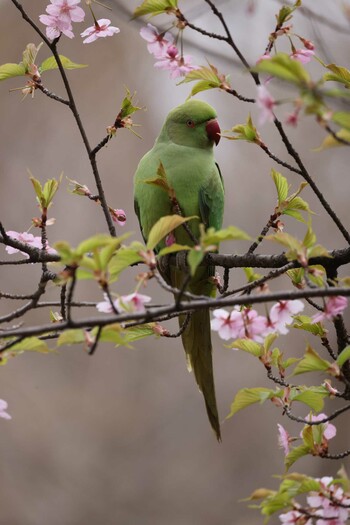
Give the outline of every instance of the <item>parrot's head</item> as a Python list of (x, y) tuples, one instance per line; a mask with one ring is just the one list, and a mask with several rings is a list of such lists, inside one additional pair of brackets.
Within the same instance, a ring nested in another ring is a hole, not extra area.
[(162, 132), (168, 140), (180, 145), (205, 149), (213, 147), (214, 143), (217, 145), (220, 139), (220, 128), (216, 118), (216, 112), (213, 107), (203, 101), (195, 100), (190, 100), (175, 108), (169, 113), (164, 125)]

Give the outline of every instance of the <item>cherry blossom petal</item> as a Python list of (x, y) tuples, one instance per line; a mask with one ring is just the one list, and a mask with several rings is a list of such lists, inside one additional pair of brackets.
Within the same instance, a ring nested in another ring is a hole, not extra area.
[(12, 419), (12, 416), (8, 413), (6, 411), (8, 407), (8, 403), (5, 400), (1, 399), (0, 400), (0, 416), (1, 418), (9, 420)]

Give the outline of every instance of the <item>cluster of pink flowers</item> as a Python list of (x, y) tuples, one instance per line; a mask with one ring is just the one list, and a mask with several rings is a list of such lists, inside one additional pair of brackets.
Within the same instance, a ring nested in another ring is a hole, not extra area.
[[(114, 306), (116, 310), (120, 313), (127, 312), (132, 312), (141, 313), (145, 312), (145, 304), (151, 301), (151, 297), (135, 292), (128, 295), (122, 296), (113, 301)], [(96, 307), (99, 312), (104, 313), (113, 313), (113, 309), (111, 304), (108, 298), (107, 294), (104, 294), (104, 301), (97, 303)]]
[[(25, 232), (20, 233), (15, 231), (6, 231), (7, 235), (13, 239), (14, 239), (29, 245), (31, 247), (35, 248), (42, 249), (42, 241), (40, 236), (35, 236), (29, 233)], [(19, 252), (27, 258), (29, 258), (28, 254), (10, 246), (6, 246), (6, 252), (9, 254), (13, 254)], [(46, 250), (49, 254), (57, 254), (56, 250), (48, 246), (47, 245)]]
[(213, 314), (214, 318), (211, 322), (211, 326), (212, 330), (217, 331), (220, 337), (225, 340), (243, 338), (248, 338), (261, 343), (269, 333), (276, 332), (283, 334), (289, 333), (287, 326), (293, 322), (293, 316), (301, 312), (304, 308), (304, 302), (297, 300), (291, 301), (281, 301), (273, 305), (271, 309), (268, 317), (259, 315), (256, 310), (245, 308), (242, 310), (235, 308), (230, 312), (223, 309), (214, 310)]
[[(81, 0), (50, 0), (51, 3), (46, 7), (46, 13), (39, 16), (40, 21), (46, 26), (46, 35), (51, 41), (63, 34), (70, 38), (74, 37), (72, 22), (84, 22), (85, 14), (84, 10), (79, 5)], [(83, 43), (89, 43), (99, 38), (113, 35), (120, 32), (119, 28), (111, 26), (111, 21), (107, 19), (95, 20), (95, 24), (80, 34), (84, 38)]]
[(288, 512), (279, 516), (281, 523), (288, 525), (298, 524), (309, 525), (313, 523), (317, 525), (345, 525), (350, 515), (350, 500), (339, 485), (334, 484), (333, 477), (326, 476), (318, 480), (321, 486), (319, 492), (311, 492), (307, 499), (309, 507), (306, 511), (314, 517), (307, 516), (302, 512), (296, 509)]
[(7, 412), (6, 411), (8, 407), (8, 403), (4, 400), (0, 399), (0, 417), (4, 419), (12, 419), (12, 416)]
[(156, 27), (149, 23), (140, 30), (141, 37), (148, 42), (147, 47), (148, 51), (154, 56), (157, 61), (154, 65), (156, 68), (164, 70), (170, 70), (170, 78), (177, 78), (184, 75), (192, 70), (197, 69), (197, 67), (191, 64), (192, 60), (192, 56), (182, 56), (174, 42), (174, 36), (169, 32), (159, 33)]
[[(289, 454), (290, 450), (290, 444), (298, 438), (292, 438), (289, 434), (281, 424), (277, 424), (278, 428), (278, 443), (280, 447), (284, 450), (285, 455)], [(335, 426), (327, 421), (324, 423), (322, 423), (323, 427), (323, 438), (328, 444), (328, 441), (336, 436), (337, 430)], [(311, 422), (323, 421), (323, 420), (327, 419), (327, 414), (321, 413), (317, 415), (310, 415), (308, 419)], [(302, 438), (302, 431), (300, 434), (300, 438)]]

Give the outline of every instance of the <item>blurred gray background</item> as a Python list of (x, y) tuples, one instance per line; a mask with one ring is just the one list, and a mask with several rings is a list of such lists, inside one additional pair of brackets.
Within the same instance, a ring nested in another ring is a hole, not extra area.
[[(207, 421), (204, 404), (191, 375), (187, 373), (181, 342), (150, 338), (135, 344), (133, 349), (100, 346), (93, 357), (88, 357), (81, 347), (68, 347), (53, 355), (24, 354), (1, 369), (0, 398), (8, 400), (12, 421), (0, 420), (1, 433), (0, 474), (0, 525), (253, 525), (263, 523), (258, 513), (239, 501), (259, 486), (278, 486), (272, 476), (283, 472), (283, 453), (277, 447), (277, 422), (281, 422), (296, 436), (300, 428), (285, 420), (274, 406), (252, 407), (223, 423), (223, 444), (217, 444)], [(169, 110), (186, 99), (190, 86), (179, 86), (164, 72), (153, 70), (153, 60), (139, 34), (140, 21), (130, 21), (130, 12), (140, 3), (135, 0), (110, 1), (112, 14), (95, 5), (96, 18), (110, 18), (121, 30), (119, 35), (84, 46), (79, 36), (71, 41), (63, 37), (59, 52), (90, 67), (68, 73), (82, 119), (92, 146), (100, 141), (119, 110), (125, 87), (137, 92), (137, 100), (148, 110), (135, 114), (142, 140), (123, 129), (97, 157), (109, 204), (127, 211), (127, 227), (140, 240), (137, 222), (133, 212), (132, 179), (139, 159), (152, 145)], [(22, 101), (20, 92), (9, 93), (9, 89), (23, 86), (23, 78), (0, 83), (1, 142), (0, 147), (0, 216), (7, 230), (26, 231), (33, 216), (38, 215), (27, 169), (42, 181), (61, 174), (86, 184), (94, 191), (92, 174), (76, 125), (69, 110), (38, 92)], [(269, 175), (271, 167), (280, 169), (257, 148), (245, 143), (222, 140), (216, 152), (227, 187), (225, 225), (234, 224), (257, 236), (275, 207), (275, 191)], [(315, 153), (325, 134), (311, 119), (304, 117), (298, 127), (287, 132), (316, 181), (348, 227), (348, 148)], [(279, 6), (276, 0), (219, 2), (237, 43), (252, 64), (262, 55)], [(340, 1), (306, 0), (303, 4), (323, 14), (329, 22), (339, 24), (345, 31), (335, 30), (316, 20), (296, 14), (293, 22), (296, 33), (316, 41), (316, 52), (323, 60), (348, 66), (349, 50), (348, 24)], [(74, 245), (94, 233), (107, 231), (100, 208), (87, 200), (68, 194), (65, 179), (50, 213), (57, 221), (49, 230), (50, 244), (64, 238)], [(220, 413), (223, 421), (238, 388), (269, 385), (262, 368), (250, 357), (228, 349), (214, 334), (215, 375)], [(255, 88), (249, 76), (236, 66), (231, 50), (186, 30), (185, 53), (194, 55), (196, 64), (214, 63), (220, 71), (231, 75), (232, 86), (244, 95), (255, 97)], [(19, 62), (26, 43), (40, 41), (9, 0), (0, 0), (0, 63)], [(257, 109), (215, 90), (199, 96), (216, 107), (222, 131), (245, 121), (249, 110), (256, 121)], [(35, 288), (39, 267), (1, 268), (0, 291), (29, 293)], [(315, 212), (315, 230), (319, 241), (330, 249), (343, 247), (345, 243), (308, 188), (303, 194)], [(190, 20), (215, 32), (222, 30), (202, 0), (179, 2)], [(309, 458), (298, 462), (294, 469), (312, 475), (336, 475), (337, 464)], [(273, 127), (266, 124), (260, 132), (275, 154), (288, 159)], [(281, 338), (280, 344), (301, 357), (307, 340), (303, 333)], [(338, 422), (338, 435), (331, 450), (348, 448), (349, 426), (344, 415)], [(101, 300), (102, 295), (95, 285), (81, 283), (77, 291), (80, 299)], [(43, 79), (47, 88), (65, 97), (58, 72), (48, 72)], [(23, 0), (23, 4), (35, 21), (45, 9), (45, 0)], [(135, 285), (135, 270), (113, 286), (113, 292), (129, 293)], [(294, 97), (286, 85), (275, 83), (270, 89), (278, 98)], [(247, 246), (243, 243), (222, 245), (222, 251), (242, 253)], [(152, 283), (145, 292), (160, 301), (168, 300)], [(25, 322), (48, 322), (48, 312), (41, 310)], [(286, 220), (288, 231), (303, 234), (305, 227)], [(301, 181), (297, 176), (282, 170), (295, 190)], [(242, 283), (243, 271), (233, 271), (231, 285)], [(44, 298), (57, 299), (57, 291), (52, 284)], [(0, 311), (5, 314), (13, 305), (1, 300)], [(85, 23), (76, 26), (76, 35), (91, 23), (88, 15)], [(309, 67), (318, 76), (322, 75), (317, 62)], [(287, 111), (285, 105), (276, 112), (283, 119)], [(260, 253), (277, 249), (265, 243)], [(43, 47), (40, 58), (50, 55)], [(285, 278), (279, 286), (291, 286)], [(0, 259), (8, 257), (2, 247)], [(304, 416), (307, 410), (296, 408)]]

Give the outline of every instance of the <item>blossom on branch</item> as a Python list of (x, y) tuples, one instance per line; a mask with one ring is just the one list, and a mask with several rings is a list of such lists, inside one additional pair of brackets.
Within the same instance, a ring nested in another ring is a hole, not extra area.
[(44, 14), (39, 16), (40, 21), (46, 26), (46, 35), (49, 40), (53, 40), (59, 37), (62, 33), (66, 36), (70, 38), (74, 38), (74, 33), (73, 33), (71, 24), (65, 20), (62, 20), (58, 17), (51, 15), (46, 15)]
[(312, 58), (315, 54), (313, 50), (309, 49), (300, 49), (296, 50), (296, 48), (291, 55), (290, 55), (292, 59), (296, 60), (303, 64), (310, 62)]
[(279, 518), (281, 522), (285, 525), (309, 525), (313, 524), (311, 519), (307, 519), (302, 513), (297, 510), (292, 510), (288, 512), (280, 515)]
[(275, 100), (264, 85), (257, 85), (257, 106), (260, 110), (259, 123), (261, 125), (267, 122), (273, 122), (275, 117), (273, 111), (276, 104)]
[[(6, 234), (13, 239), (24, 243), (33, 248), (42, 249), (42, 240), (40, 236), (35, 236), (29, 233), (25, 232), (20, 233), (15, 231), (7, 231)], [(13, 254), (19, 252), (27, 258), (31, 257), (27, 253), (23, 252), (16, 248), (7, 245), (5, 249), (8, 254)], [(52, 254), (57, 254), (57, 251), (53, 248), (52, 248), (47, 245), (46, 248), (47, 253)]]
[(124, 226), (126, 223), (126, 215), (124, 210), (120, 209), (114, 209), (110, 207), (109, 206), (109, 211), (111, 215), (113, 221), (119, 224), (120, 226)]
[(6, 412), (6, 411), (8, 407), (8, 403), (4, 400), (0, 399), (0, 417), (6, 419), (12, 419), (12, 416)]
[(232, 310), (232, 312), (228, 312), (224, 309), (217, 309), (213, 311), (214, 318), (211, 322), (211, 329), (218, 332), (219, 337), (224, 340), (233, 339), (239, 338), (241, 334), (244, 329), (244, 323), (242, 315), (237, 309)]
[(347, 297), (342, 296), (332, 296), (325, 300), (324, 311), (316, 314), (312, 317), (312, 323), (315, 323), (327, 320), (331, 320), (335, 317), (340, 314), (346, 309), (348, 305), (348, 301)]
[(281, 424), (277, 423), (278, 429), (278, 443), (280, 447), (284, 450), (285, 455), (287, 455), (290, 451), (290, 444), (293, 439), (284, 428)]
[(108, 36), (112, 36), (120, 32), (120, 29), (116, 27), (110, 25), (111, 21), (108, 19), (101, 19), (96, 21), (94, 25), (89, 27), (83, 32), (81, 33), (81, 37), (84, 38), (83, 43), (91, 43), (99, 38), (103, 38)]
[(79, 6), (80, 0), (51, 0), (51, 3), (46, 8), (47, 15), (43, 14), (39, 16), (40, 21), (46, 26), (46, 34), (49, 39), (52, 40), (59, 37), (62, 33), (69, 38), (73, 38), (74, 34), (72, 30), (72, 22), (82, 22), (85, 17), (85, 11)]
[[(128, 295), (122, 296), (118, 298), (113, 301), (114, 308), (120, 313), (126, 312), (141, 313), (145, 312), (145, 303), (151, 302), (151, 297), (135, 292)], [(99, 312), (104, 313), (113, 313), (113, 308), (107, 294), (104, 292), (104, 301), (97, 303), (96, 307)]]
[(301, 312), (304, 308), (304, 303), (299, 300), (280, 301), (272, 306), (269, 314), (270, 322), (270, 326), (275, 330), (282, 334), (287, 334), (289, 331), (286, 325), (290, 325), (293, 321), (293, 316)]
[(178, 48), (172, 44), (167, 47), (164, 53), (161, 56), (155, 57), (159, 59), (154, 65), (156, 68), (170, 71), (170, 77), (174, 79), (185, 75), (189, 72), (197, 68), (198, 67), (191, 64), (192, 58), (191, 56), (182, 56), (179, 52)]
[(148, 42), (147, 47), (148, 50), (155, 58), (162, 57), (169, 45), (173, 44), (174, 40), (173, 35), (169, 32), (165, 32), (159, 33), (157, 28), (151, 24), (149, 22), (146, 27), (141, 28), (140, 33), (141, 37)]

